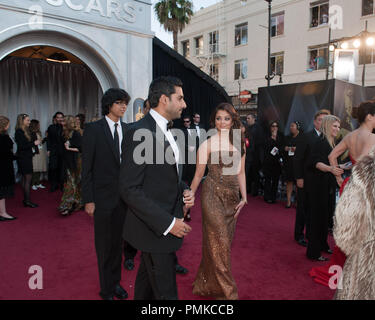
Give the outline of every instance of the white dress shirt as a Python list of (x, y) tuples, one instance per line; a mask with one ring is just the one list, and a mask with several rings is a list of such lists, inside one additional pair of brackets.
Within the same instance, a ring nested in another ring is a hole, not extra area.
[(314, 129), (319, 137), (320, 137), (321, 133), (322, 132), (318, 131), (315, 127)]
[[(149, 113), (153, 118), (166, 137), (172, 148), (176, 162), (177, 174), (178, 172), (179, 151), (177, 144), (172, 135), (171, 131), (167, 129), (167, 125), (169, 121), (166, 119), (153, 109), (151, 109)], [(171, 224), (167, 230), (163, 233), (165, 237), (170, 231), (173, 227), (176, 221), (176, 218), (173, 218), (173, 220)]]
[(122, 154), (121, 146), (123, 137), (121, 121), (115, 122), (108, 117), (106, 115), (105, 118), (108, 124), (113, 138), (114, 138), (115, 124), (116, 123), (118, 124), (117, 129), (118, 134), (119, 138), (119, 142), (120, 158), (120, 162), (121, 160), (121, 152)]

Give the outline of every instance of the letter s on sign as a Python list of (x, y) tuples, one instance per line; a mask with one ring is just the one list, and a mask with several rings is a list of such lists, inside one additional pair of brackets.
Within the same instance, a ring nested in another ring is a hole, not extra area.
[(131, 23), (135, 23), (136, 21), (136, 17), (135, 13), (136, 9), (134, 5), (131, 3), (125, 3), (123, 7), (124, 7), (124, 9), (126, 16), (123, 17), (123, 19), (127, 22)]

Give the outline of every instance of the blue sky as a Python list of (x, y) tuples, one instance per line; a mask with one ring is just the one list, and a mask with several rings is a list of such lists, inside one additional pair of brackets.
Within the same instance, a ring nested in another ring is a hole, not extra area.
[[(153, 32), (155, 32), (155, 35), (170, 46), (173, 47), (173, 42), (172, 33), (165, 32), (163, 27), (158, 22), (154, 13), (154, 5), (159, 1), (155, 0), (152, 0), (152, 20), (151, 27)], [(196, 11), (203, 7), (205, 8), (209, 6), (219, 2), (221, 0), (193, 0), (194, 11)]]

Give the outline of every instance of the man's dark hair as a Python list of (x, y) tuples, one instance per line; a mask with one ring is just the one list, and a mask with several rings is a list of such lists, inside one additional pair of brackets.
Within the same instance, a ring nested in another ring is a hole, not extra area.
[(65, 117), (63, 113), (59, 111), (55, 113), (53, 117), (53, 120), (56, 119), (57, 115), (59, 115), (59, 114), (63, 116), (64, 117)]
[(182, 87), (183, 85), (182, 81), (179, 79), (175, 77), (167, 76), (162, 76), (152, 81), (150, 85), (149, 91), (148, 98), (150, 105), (151, 108), (154, 108), (158, 106), (160, 97), (164, 94), (165, 95), (166, 95), (169, 99), (171, 95), (175, 93), (175, 87)]
[(122, 101), (128, 104), (131, 98), (129, 94), (124, 90), (119, 88), (110, 88), (104, 93), (102, 98), (101, 100), (102, 110), (102, 114), (103, 116), (108, 115), (113, 104), (117, 101)]

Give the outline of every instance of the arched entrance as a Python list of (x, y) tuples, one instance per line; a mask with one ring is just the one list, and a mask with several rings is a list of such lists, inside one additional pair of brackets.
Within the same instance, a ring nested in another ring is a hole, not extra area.
[[(56, 30), (30, 30), (22, 32), (23, 26), (7, 30), (7, 38), (0, 42), (0, 66), (1, 70), (0, 87), (0, 113), (9, 117), (13, 126), (18, 113), (28, 113), (33, 118), (37, 118), (41, 123), (42, 130), (46, 128), (51, 121), (52, 115), (58, 110), (71, 114), (86, 113), (91, 117), (100, 113), (99, 105), (101, 93), (110, 87), (117, 87), (121, 86), (116, 76), (118, 74), (115, 66), (104, 50), (100, 50), (95, 43), (73, 30), (67, 30), (63, 27), (54, 25), (49, 27)], [(62, 57), (66, 57), (70, 63), (64, 63)], [(5, 35), (0, 34), (0, 41)]]

